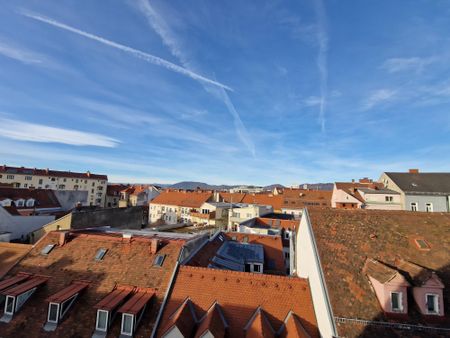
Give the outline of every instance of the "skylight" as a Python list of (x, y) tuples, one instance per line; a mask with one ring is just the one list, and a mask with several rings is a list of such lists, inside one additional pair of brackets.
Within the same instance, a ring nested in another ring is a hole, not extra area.
[(95, 256), (95, 260), (97, 261), (101, 261), (106, 253), (107, 251), (107, 249), (102, 248), (98, 250)]
[(162, 266), (163, 262), (165, 258), (165, 255), (157, 255), (154, 261), (153, 265), (156, 266)]
[(428, 243), (425, 239), (415, 239), (415, 242), (419, 249), (424, 250), (428, 250), (430, 249), (430, 245)]
[(55, 244), (48, 244), (50, 245), (46, 245), (41, 251), (42, 256), (43, 255), (47, 255), (52, 251), (55, 246)]

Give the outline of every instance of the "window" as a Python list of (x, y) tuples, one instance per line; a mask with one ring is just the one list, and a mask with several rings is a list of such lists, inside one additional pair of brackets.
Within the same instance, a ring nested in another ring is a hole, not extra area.
[(55, 244), (50, 244), (48, 245), (47, 245), (42, 249), (41, 254), (43, 255), (47, 255), (52, 251), (55, 246)]
[(24, 205), (24, 200), (21, 199), (21, 200), (16, 201), (17, 206), (19, 207), (23, 207)]
[(43, 184), (43, 179), (39, 179), (39, 184)]
[(289, 232), (285, 231), (284, 234), (284, 239), (288, 240), (290, 237), (290, 236)]
[(416, 244), (419, 248), (419, 249), (424, 250), (428, 250), (430, 249), (430, 245), (428, 243), (425, 239), (416, 239), (414, 240)]
[(65, 189), (65, 185), (59, 185), (59, 187), (57, 188), (61, 189)]
[(204, 214), (208, 214), (211, 212), (207, 209), (202, 209), (202, 212), (200, 213)]
[(58, 322), (59, 304), (54, 303), (50, 303), (49, 305), (48, 314), (48, 322), (56, 323)]
[(411, 202), (411, 211), (418, 211), (418, 206), (417, 202)]
[(61, 304), (61, 310), (60, 317), (63, 318), (70, 308), (75, 301), (78, 296), (78, 293), (76, 294), (62, 303)]
[(289, 259), (290, 257), (290, 253), (288, 252), (286, 252), (284, 253), (285, 259)]
[(253, 265), (253, 272), (261, 272), (261, 266), (257, 264)]
[(154, 261), (153, 265), (156, 266), (160, 266), (158, 267), (162, 266), (163, 262), (165, 258), (165, 255), (157, 255)]
[(394, 311), (402, 311), (402, 293), (398, 292), (391, 292), (391, 310)]
[(13, 185), (17, 188), (21, 188), (20, 187), (21, 184), (19, 183), (15, 183), (15, 185)]
[(56, 180), (53, 176), (51, 179), (52, 183), (53, 182)]
[(432, 203), (426, 203), (426, 212), (433, 212), (433, 207)]
[(29, 207), (33, 207), (34, 205), (34, 201), (33, 199), (29, 199), (28, 201), (27, 199), (26, 206)]
[(92, 187), (95, 187), (95, 182), (92, 182)]
[(131, 336), (133, 333), (133, 328), (134, 316), (130, 314), (123, 313), (122, 317), (121, 334), (127, 335)]
[(25, 180), (29, 181), (32, 180), (32, 176), (25, 176)]
[(10, 315), (14, 314), (14, 309), (15, 297), (9, 296), (7, 296), (6, 299), (5, 308), (4, 312), (6, 313), (4, 314), (8, 314)]
[(393, 197), (391, 196), (385, 196), (385, 201), (388, 202), (392, 202), (393, 201)]
[(66, 182), (68, 180), (65, 178), (64, 177), (63, 182)]
[(98, 310), (97, 312), (96, 329), (100, 331), (106, 332), (107, 331), (108, 323), (108, 311), (102, 310)]
[(427, 313), (430, 314), (437, 314), (439, 313), (438, 302), (438, 295), (434, 294), (426, 294), (426, 305)]
[(24, 183), (24, 188), (27, 188), (28, 186), (28, 184), (26, 183)]
[(14, 175), (7, 175), (7, 179), (14, 179)]
[(102, 248), (98, 250), (96, 254), (95, 259), (97, 261), (103, 260), (103, 258), (107, 251), (107, 249)]

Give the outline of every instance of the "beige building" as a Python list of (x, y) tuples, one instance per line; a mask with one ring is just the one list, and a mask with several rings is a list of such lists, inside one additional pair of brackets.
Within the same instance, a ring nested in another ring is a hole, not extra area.
[(9, 167), (5, 165), (0, 166), (0, 183), (9, 184), (16, 188), (35, 188), (56, 190), (83, 191), (88, 191), (87, 205), (93, 205), (104, 206), (107, 187), (107, 175), (103, 175), (93, 174), (89, 172), (81, 173), (66, 171), (59, 171), (46, 169), (42, 169), (18, 167)]

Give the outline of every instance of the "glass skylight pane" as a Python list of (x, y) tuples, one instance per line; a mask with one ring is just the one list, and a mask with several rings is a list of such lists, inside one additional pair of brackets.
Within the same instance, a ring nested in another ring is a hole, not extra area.
[(95, 260), (98, 261), (102, 260), (107, 251), (107, 249), (102, 248), (98, 250), (95, 257)]
[(50, 244), (46, 246), (42, 249), (41, 254), (44, 255), (48, 255), (52, 250), (55, 246), (55, 244)]

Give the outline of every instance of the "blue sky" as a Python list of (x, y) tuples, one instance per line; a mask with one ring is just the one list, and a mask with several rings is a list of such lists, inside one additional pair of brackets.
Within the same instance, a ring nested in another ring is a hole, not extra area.
[(0, 162), (7, 164), (108, 173), (110, 181), (167, 183), (185, 180), (196, 180), (210, 183), (251, 184), (329, 182), (366, 176), (378, 178), (382, 171), (402, 171), (417, 167), (425, 171), (449, 171), (450, 165), (450, 3), (446, 1), (368, 1), (309, 0), (287, 1), (162, 1), (132, 0), (100, 1), (77, 0), (55, 1), (6, 1), (0, 8)]

